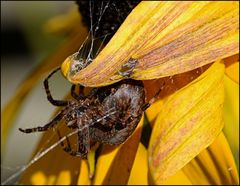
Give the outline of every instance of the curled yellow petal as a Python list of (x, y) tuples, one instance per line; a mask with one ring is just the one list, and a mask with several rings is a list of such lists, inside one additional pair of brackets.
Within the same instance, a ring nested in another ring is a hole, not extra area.
[(74, 75), (70, 73), (74, 60), (68, 60), (72, 65), (63, 65), (69, 69), (61, 69), (65, 72), (68, 72), (66, 76), (68, 80), (75, 84), (81, 84), (87, 86), (102, 86), (110, 84), (125, 78), (124, 76), (142, 80), (158, 78), (182, 73), (199, 67), (225, 57), (238, 53), (239, 49), (239, 2), (197, 2), (184, 2), (172, 1), (168, 2), (158, 1), (143, 1), (133, 10), (107, 45), (94, 60), (94, 61), (85, 68), (81, 70)]
[(219, 185), (239, 185), (239, 180), (238, 173), (236, 167), (230, 148), (226, 139), (222, 132), (216, 139), (213, 144), (211, 144), (208, 148), (204, 150), (196, 157), (190, 162), (181, 170), (186, 174), (193, 184), (206, 185), (206, 184)]
[(216, 62), (205, 72), (191, 83), (164, 99), (162, 109), (158, 116), (154, 125), (150, 141), (149, 151), (149, 166), (151, 174), (155, 183), (160, 184), (169, 177), (173, 175), (184, 166), (202, 150), (211, 144), (223, 128), (223, 109), (224, 91), (223, 86), (224, 64), (219, 62)]

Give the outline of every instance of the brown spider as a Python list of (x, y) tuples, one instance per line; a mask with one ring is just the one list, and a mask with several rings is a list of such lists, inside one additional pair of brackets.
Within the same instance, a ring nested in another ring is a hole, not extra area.
[[(79, 85), (79, 94), (75, 93), (76, 85), (72, 85), (71, 90), (71, 95), (75, 100), (54, 100), (49, 90), (48, 79), (61, 68), (58, 68), (50, 73), (44, 81), (44, 85), (48, 100), (55, 106), (64, 106), (64, 108), (48, 123), (46, 125), (33, 128), (23, 129), (19, 128), (20, 132), (28, 133), (46, 131), (52, 128), (62, 119), (64, 119), (67, 126), (72, 129), (77, 129), (77, 149), (72, 151), (68, 138), (66, 138), (67, 146), (65, 147), (64, 143), (60, 143), (65, 151), (74, 156), (86, 157), (86, 155), (90, 150), (90, 144), (97, 142), (105, 144), (117, 145), (123, 143), (133, 132), (140, 120), (143, 113), (150, 105), (154, 101), (155, 97), (146, 104), (144, 87), (142, 81), (140, 81), (129, 79), (124, 80), (109, 86), (92, 89), (86, 97), (83, 93), (84, 86)], [(59, 131), (58, 133), (60, 140), (61, 138)]]

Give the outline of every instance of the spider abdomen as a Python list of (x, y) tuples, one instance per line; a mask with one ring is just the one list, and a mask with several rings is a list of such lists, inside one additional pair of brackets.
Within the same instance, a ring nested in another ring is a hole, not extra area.
[(115, 145), (123, 143), (128, 137), (132, 134), (140, 120), (143, 112), (142, 108), (145, 103), (145, 94), (143, 85), (141, 81), (128, 80), (128, 81), (123, 82), (112, 85), (108, 87), (101, 88), (97, 91), (103, 91), (102, 93), (111, 91), (111, 93), (104, 98), (101, 104), (100, 111), (101, 113), (105, 113), (105, 118), (91, 126), (90, 129), (91, 138), (96, 141), (107, 144), (111, 144)]

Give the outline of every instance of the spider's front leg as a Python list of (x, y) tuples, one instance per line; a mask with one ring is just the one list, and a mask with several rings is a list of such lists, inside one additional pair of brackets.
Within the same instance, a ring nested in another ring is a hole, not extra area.
[(25, 133), (40, 132), (45, 131), (51, 128), (57, 124), (66, 114), (68, 112), (68, 108), (64, 108), (66, 109), (61, 110), (59, 114), (53, 119), (48, 123), (46, 125), (33, 128), (29, 128), (25, 129), (19, 128), (20, 131)]
[(54, 105), (55, 106), (67, 106), (69, 103), (69, 101), (61, 100), (57, 100), (53, 99), (53, 98), (50, 92), (49, 87), (48, 79), (55, 73), (62, 68), (59, 67), (58, 68), (51, 72), (48, 76), (44, 81), (44, 85), (45, 91), (46, 92), (48, 101)]
[(79, 101), (80, 100), (85, 98), (84, 93), (83, 95), (84, 86), (80, 85), (79, 86), (79, 94), (76, 94), (75, 91), (76, 85), (72, 85), (71, 90), (71, 96), (75, 99)]

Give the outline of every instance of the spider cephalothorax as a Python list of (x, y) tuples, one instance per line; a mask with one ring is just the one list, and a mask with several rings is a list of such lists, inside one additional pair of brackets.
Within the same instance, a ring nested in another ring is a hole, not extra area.
[(66, 124), (69, 128), (78, 130), (77, 134), (78, 138), (77, 140), (78, 144), (76, 151), (72, 150), (68, 141), (68, 146), (63, 149), (72, 155), (83, 157), (89, 152), (91, 144), (97, 142), (105, 144), (117, 145), (123, 143), (133, 132), (140, 120), (143, 112), (150, 104), (145, 102), (145, 94), (143, 82), (129, 79), (104, 87), (96, 88), (92, 89), (86, 97), (83, 93), (84, 86), (79, 87), (80, 92), (78, 95), (75, 91), (76, 85), (72, 85), (71, 94), (74, 100), (54, 100), (50, 93), (48, 85), (48, 80), (59, 68), (51, 73), (44, 81), (44, 85), (47, 95), (48, 100), (55, 106), (65, 106), (57, 115), (54, 119), (44, 126), (40, 127), (25, 129), (19, 129), (23, 132), (28, 133), (47, 130), (54, 127), (61, 119), (64, 119)]

